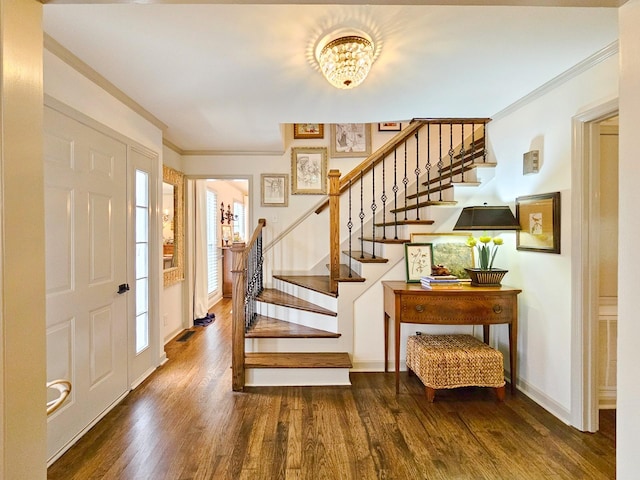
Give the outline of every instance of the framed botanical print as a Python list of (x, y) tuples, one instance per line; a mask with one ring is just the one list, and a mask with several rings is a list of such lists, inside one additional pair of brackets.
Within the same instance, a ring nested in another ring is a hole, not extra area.
[(327, 149), (323, 147), (311, 148), (297, 148), (293, 147), (291, 152), (292, 194), (327, 194)]
[(266, 206), (285, 207), (288, 205), (288, 174), (261, 174), (261, 206), (266, 207)]
[(406, 283), (416, 283), (420, 282), (421, 277), (427, 275), (431, 275), (431, 271), (433, 263), (432, 243), (405, 243)]
[(553, 193), (524, 196), (516, 198), (516, 216), (521, 228), (516, 234), (516, 249), (560, 254), (560, 192)]
[(331, 125), (331, 134), (330, 153), (331, 157), (368, 157), (371, 153), (371, 142), (370, 125), (362, 123), (340, 123)]

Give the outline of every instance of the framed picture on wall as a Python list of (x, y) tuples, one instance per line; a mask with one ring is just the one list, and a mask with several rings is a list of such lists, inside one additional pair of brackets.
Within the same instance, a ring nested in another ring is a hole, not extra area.
[(294, 126), (294, 139), (320, 139), (324, 138), (324, 124), (296, 123)]
[(371, 142), (370, 125), (363, 123), (340, 123), (331, 125), (331, 130), (330, 153), (331, 157), (368, 157), (371, 153)]
[(291, 152), (292, 194), (327, 194), (327, 149), (323, 147), (307, 148), (297, 148), (293, 147)]
[(431, 275), (431, 269), (433, 264), (432, 247), (431, 243), (405, 243), (405, 250), (406, 283), (416, 283), (420, 282), (421, 277), (427, 275)]
[(378, 123), (378, 131), (382, 132), (383, 131), (390, 131), (397, 132), (401, 131), (401, 125), (403, 125), (399, 122), (381, 122), (383, 123)]
[(286, 207), (288, 204), (288, 187), (289, 179), (287, 174), (261, 174), (261, 206), (265, 207), (269, 206), (282, 207)]
[(516, 198), (516, 216), (521, 228), (516, 234), (516, 250), (524, 250), (560, 254), (560, 192), (553, 193), (524, 196)]
[(428, 243), (432, 244), (433, 265), (443, 265), (454, 275), (460, 279), (469, 279), (469, 276), (465, 269), (475, 267), (474, 251), (475, 249), (468, 246), (466, 241), (470, 234), (469, 232), (437, 233), (419, 233), (410, 233), (410, 239), (411, 243)]

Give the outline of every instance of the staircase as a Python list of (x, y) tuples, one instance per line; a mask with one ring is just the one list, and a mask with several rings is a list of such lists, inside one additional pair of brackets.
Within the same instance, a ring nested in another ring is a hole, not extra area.
[[(457, 186), (474, 187), (480, 184), (475, 173), (478, 168), (491, 168), (496, 164), (486, 162), (484, 128), (489, 119), (417, 119), (343, 178), (336, 170), (329, 173), (330, 188), (329, 199), (316, 209), (318, 215), (329, 206), (330, 245), (326, 275), (272, 275), (270, 288), (262, 288), (261, 239), (256, 261), (251, 259), (254, 240), (243, 250), (239, 247), (234, 250), (234, 335), (233, 388), (240, 391), (246, 386), (289, 385), (350, 385), (349, 372), (353, 366), (350, 353), (353, 349), (353, 302), (364, 292), (379, 282), (385, 273), (404, 258), (404, 246), (413, 231), (426, 231), (435, 221), (424, 217), (431, 207), (456, 206), (453, 192)], [(346, 225), (338, 225), (340, 207), (348, 207), (349, 219)], [(442, 154), (443, 124), (451, 140)], [(372, 212), (368, 218), (363, 212), (369, 201)], [(430, 138), (434, 131), (439, 133), (437, 142), (433, 145)], [(365, 195), (365, 178), (373, 177)], [(354, 210), (352, 199), (359, 196), (359, 204)], [(415, 165), (407, 164), (407, 157), (415, 157)], [(420, 149), (420, 135), (428, 139)], [(250, 287), (260, 284), (253, 295)], [(459, 138), (454, 145), (454, 130)], [(254, 233), (254, 238), (261, 238), (261, 233)], [(260, 232), (266, 222), (261, 219)]]

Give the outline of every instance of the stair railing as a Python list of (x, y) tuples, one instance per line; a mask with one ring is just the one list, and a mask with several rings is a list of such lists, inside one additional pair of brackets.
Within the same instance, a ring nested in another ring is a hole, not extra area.
[(244, 366), (245, 354), (245, 333), (257, 318), (256, 299), (264, 288), (263, 267), (263, 230), (266, 225), (266, 219), (260, 219), (248, 244), (236, 242), (232, 244), (231, 251), (233, 256), (232, 267), (233, 284), (232, 289), (232, 390), (237, 391), (242, 391), (245, 384), (245, 370)]
[[(394, 227), (394, 240), (398, 240), (398, 225), (430, 224), (434, 222), (421, 217), (421, 209), (430, 205), (455, 203), (444, 199), (443, 192), (457, 183), (466, 183), (465, 172), (475, 164), (486, 163), (487, 155), (485, 138), (487, 118), (415, 119), (405, 128), (341, 179), (338, 170), (332, 170), (329, 175), (329, 198), (316, 209), (316, 214), (330, 206), (330, 288), (337, 293), (337, 284), (344, 272), (340, 271), (340, 199), (342, 195), (348, 198), (348, 220), (344, 231), (348, 237), (348, 258), (355, 256), (364, 261), (365, 225), (371, 224), (371, 237), (365, 240), (371, 244), (371, 261), (376, 261), (376, 243), (387, 240), (386, 227)], [(351, 250), (353, 227), (353, 220), (356, 216), (361, 222), (355, 233), (359, 235), (360, 251), (359, 256)], [(351, 191), (355, 188), (359, 189), (360, 202), (353, 204), (352, 198), (358, 198), (358, 194)], [(351, 277), (351, 264), (349, 260), (347, 276)], [(381, 234), (376, 234), (376, 227), (383, 227)], [(387, 195), (387, 189), (393, 192), (392, 200)], [(387, 174), (387, 169), (393, 169), (393, 176)], [(376, 170), (381, 168), (383, 173), (376, 176)], [(382, 217), (382, 223), (375, 223), (378, 217)], [(376, 191), (382, 194), (377, 199)], [(387, 224), (387, 215), (392, 219)], [(437, 156), (437, 162), (431, 162)]]

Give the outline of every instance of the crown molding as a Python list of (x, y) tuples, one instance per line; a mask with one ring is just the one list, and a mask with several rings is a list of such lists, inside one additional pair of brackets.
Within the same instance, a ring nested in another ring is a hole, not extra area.
[(44, 33), (44, 48), (64, 62), (79, 73), (97, 85), (145, 119), (164, 132), (169, 127), (130, 97), (99, 73), (74, 54), (48, 34)]
[(180, 155), (187, 156), (280, 156), (284, 155), (285, 151), (284, 150), (278, 151), (233, 151), (211, 150), (184, 150)]
[(179, 147), (167, 139), (163, 137), (163, 138), (162, 142), (164, 146), (172, 150), (176, 153), (180, 155), (184, 155), (184, 150), (183, 150)]
[(531, 92), (502, 110), (491, 116), (492, 120), (497, 121), (509, 115), (528, 104), (540, 98), (561, 85), (583, 73), (598, 64), (619, 52), (619, 42), (616, 40), (599, 51), (554, 78)]

